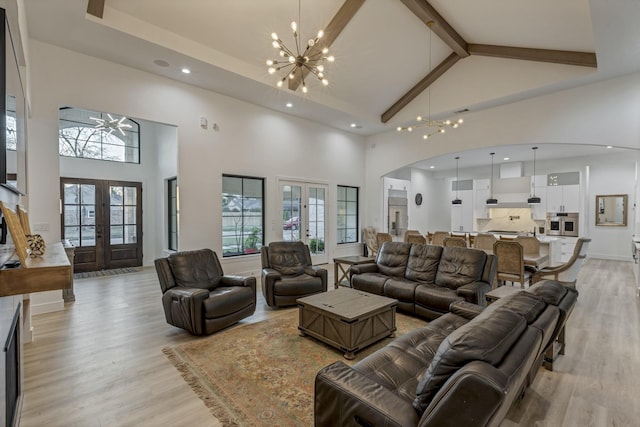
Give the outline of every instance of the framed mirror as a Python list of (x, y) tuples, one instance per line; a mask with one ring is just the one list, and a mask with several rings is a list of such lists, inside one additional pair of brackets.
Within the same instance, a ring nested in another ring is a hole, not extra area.
[(618, 226), (622, 227), (627, 226), (627, 213), (628, 197), (625, 193), (618, 195), (596, 195), (596, 226)]

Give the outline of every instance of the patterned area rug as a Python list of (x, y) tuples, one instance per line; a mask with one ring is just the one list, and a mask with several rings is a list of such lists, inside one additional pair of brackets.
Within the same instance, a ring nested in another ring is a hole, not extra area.
[[(393, 340), (389, 337), (356, 354), (356, 359), (347, 361), (339, 350), (334, 349), (308, 336), (302, 338), (298, 334), (298, 309), (294, 308), (287, 310), (273, 318), (257, 323), (240, 325), (205, 338), (162, 349), (195, 392), (204, 402), (214, 416), (225, 426), (313, 426), (313, 400), (315, 375), (323, 367), (341, 359), (350, 366)], [(427, 323), (423, 320), (399, 314), (396, 319), (397, 337)]]

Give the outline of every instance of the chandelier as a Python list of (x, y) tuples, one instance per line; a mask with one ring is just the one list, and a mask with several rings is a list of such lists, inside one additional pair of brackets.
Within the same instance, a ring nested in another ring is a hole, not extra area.
[(124, 137), (125, 135), (124, 129), (128, 129), (133, 127), (129, 124), (123, 122), (128, 118), (124, 116), (119, 119), (113, 117), (111, 114), (107, 113), (108, 119), (92, 117), (89, 117), (90, 120), (94, 120), (97, 123), (95, 127), (97, 130), (101, 130), (104, 132), (108, 132), (107, 136), (111, 135), (114, 131), (118, 130)]
[[(272, 42), (272, 46), (279, 51), (279, 58), (274, 60), (270, 59), (265, 62), (268, 67), (268, 73), (273, 75), (283, 70), (283, 76), (277, 82), (277, 87), (282, 87), (284, 83), (287, 79), (294, 80), (299, 74), (302, 84), (302, 90), (304, 94), (308, 92), (305, 80), (305, 74), (311, 73), (326, 86), (330, 83), (324, 74), (325, 68), (323, 62), (334, 62), (335, 58), (332, 56), (326, 56), (330, 50), (326, 47), (320, 48), (318, 43), (324, 34), (323, 30), (318, 31), (316, 37), (308, 40), (303, 50), (301, 50), (301, 46), (297, 23), (294, 21), (290, 23), (295, 43), (293, 48), (288, 48), (275, 32), (271, 34)], [(300, 0), (298, 2), (298, 21), (300, 21)]]
[[(428, 111), (426, 117), (420, 115), (416, 117), (417, 124), (405, 127), (399, 126), (397, 127), (397, 131), (404, 131), (411, 132), (416, 129), (421, 128), (425, 128), (425, 132), (423, 135), (423, 139), (427, 139), (433, 135), (439, 133), (445, 133), (446, 128), (458, 128), (463, 123), (463, 119), (453, 120), (448, 119), (440, 120), (431, 120), (431, 88), (429, 85), (428, 90)], [(431, 41), (432, 27), (435, 23), (430, 20), (427, 24), (429, 28), (429, 74), (432, 70), (431, 58), (432, 56)]]

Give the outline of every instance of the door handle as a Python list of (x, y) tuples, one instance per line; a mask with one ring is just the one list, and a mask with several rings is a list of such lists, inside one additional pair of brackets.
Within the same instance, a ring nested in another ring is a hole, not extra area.
[(102, 236), (102, 226), (100, 225), (96, 225), (96, 238), (101, 238)]

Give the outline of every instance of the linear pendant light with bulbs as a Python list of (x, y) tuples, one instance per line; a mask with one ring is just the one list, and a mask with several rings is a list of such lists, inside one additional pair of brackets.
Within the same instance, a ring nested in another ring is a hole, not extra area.
[(532, 196), (527, 199), (527, 203), (530, 204), (540, 204), (541, 202), (541, 198), (536, 196), (535, 193), (535, 177), (536, 155), (536, 151), (538, 148), (537, 146), (532, 148), (534, 154), (533, 165), (533, 170), (532, 191)]
[(497, 199), (493, 197), (493, 191), (494, 187), (493, 183), (494, 171), (494, 157), (495, 153), (493, 151), (491, 154), (490, 152), (491, 158), (491, 167), (490, 188), (490, 198), (486, 200), (486, 204), (489, 205), (497, 205), (498, 201)]
[(456, 158), (455, 156), (456, 162), (456, 182), (455, 186), (456, 192), (456, 197), (452, 202), (453, 205), (460, 205), (462, 204), (462, 200), (458, 198), (458, 189), (459, 185), (458, 172), (458, 166), (460, 157), (458, 155)]

